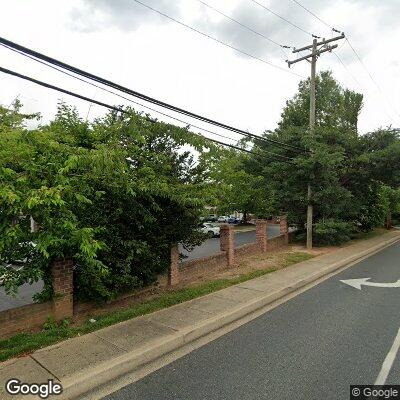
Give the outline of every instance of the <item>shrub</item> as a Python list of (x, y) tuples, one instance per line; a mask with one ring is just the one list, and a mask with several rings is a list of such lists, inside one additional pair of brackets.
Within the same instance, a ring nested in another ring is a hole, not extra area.
[(353, 224), (349, 222), (342, 221), (331, 219), (326, 219), (316, 223), (314, 227), (314, 233), (313, 237), (315, 245), (339, 245), (348, 241), (351, 239), (351, 235), (354, 230)]

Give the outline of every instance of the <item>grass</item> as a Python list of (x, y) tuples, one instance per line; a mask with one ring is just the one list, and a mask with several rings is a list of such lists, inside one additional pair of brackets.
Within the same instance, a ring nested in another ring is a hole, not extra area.
[[(42, 348), (69, 338), (81, 335), (130, 319), (160, 310), (222, 289), (237, 284), (250, 280), (277, 270), (277, 267), (271, 267), (266, 269), (256, 270), (234, 278), (212, 280), (193, 287), (179, 289), (163, 294), (156, 298), (112, 313), (96, 317), (96, 322), (92, 323), (88, 321), (80, 326), (76, 327), (69, 326), (65, 321), (57, 326), (54, 322), (50, 321), (45, 324), (47, 329), (34, 333), (24, 333), (18, 334), (8, 339), (0, 340), (0, 361), (4, 361), (10, 358), (28, 354), (37, 349)], [(315, 256), (302, 252), (287, 253), (280, 268), (287, 267), (296, 263), (310, 259)]]
[(352, 238), (351, 242), (355, 241), (368, 239), (379, 236), (383, 234), (388, 232), (389, 231), (383, 228), (376, 228), (372, 230), (367, 232), (362, 232), (355, 234)]
[[(338, 248), (342, 246), (345, 246), (353, 244), (358, 241), (363, 240), (370, 239), (379, 236), (388, 232), (389, 231), (384, 228), (374, 228), (373, 230), (366, 232), (361, 232), (355, 233), (351, 235), (351, 239), (348, 241), (338, 245), (332, 245), (332, 247), (336, 247)], [(303, 233), (299, 235), (295, 235), (293, 239), (292, 238), (292, 243), (305, 244), (305, 233)], [(314, 244), (315, 249), (316, 248), (321, 247), (325, 247), (325, 245), (318, 245)]]

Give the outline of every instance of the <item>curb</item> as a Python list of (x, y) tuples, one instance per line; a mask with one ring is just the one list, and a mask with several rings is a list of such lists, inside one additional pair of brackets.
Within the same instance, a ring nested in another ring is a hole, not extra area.
[[(64, 390), (59, 399), (77, 399), (100, 386), (103, 386), (126, 374), (133, 372), (137, 369), (200, 338), (204, 337), (232, 323), (253, 313), (291, 293), (296, 291), (350, 264), (354, 264), (371, 255), (399, 241), (400, 237), (394, 237), (347, 258), (333, 264), (318, 272), (298, 281), (293, 284), (273, 293), (264, 294), (243, 305), (234, 308), (222, 315), (213, 316), (199, 323), (170, 335), (155, 343), (151, 346), (140, 348), (82, 371), (69, 377), (62, 382)], [(30, 356), (35, 359), (35, 353)]]

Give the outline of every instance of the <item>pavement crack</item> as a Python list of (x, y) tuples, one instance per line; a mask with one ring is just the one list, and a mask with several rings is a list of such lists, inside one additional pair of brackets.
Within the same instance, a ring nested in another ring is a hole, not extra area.
[(60, 382), (61, 382), (61, 379), (57, 376), (51, 371), (43, 364), (36, 359), (33, 355), (30, 355), (30, 358), (36, 362), (39, 366), (45, 370), (56, 379)]

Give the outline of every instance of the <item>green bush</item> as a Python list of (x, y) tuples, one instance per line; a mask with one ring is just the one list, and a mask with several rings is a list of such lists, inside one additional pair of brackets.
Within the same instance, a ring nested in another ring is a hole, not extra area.
[(331, 219), (326, 219), (316, 223), (314, 227), (314, 232), (313, 237), (315, 245), (339, 245), (348, 241), (351, 239), (351, 236), (354, 231), (354, 227), (352, 223), (348, 222)]

